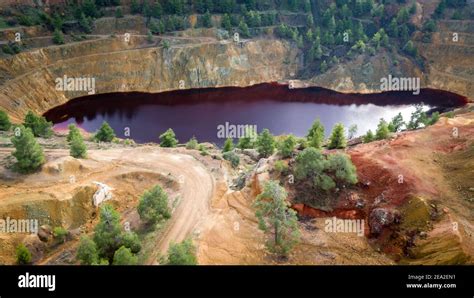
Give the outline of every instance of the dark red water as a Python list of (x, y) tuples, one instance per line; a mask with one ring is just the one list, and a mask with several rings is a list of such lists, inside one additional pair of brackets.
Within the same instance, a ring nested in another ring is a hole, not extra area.
[(57, 107), (45, 113), (46, 118), (54, 123), (57, 130), (65, 129), (69, 123), (76, 123), (85, 130), (93, 132), (106, 120), (116, 132), (117, 136), (125, 138), (126, 127), (130, 129), (130, 137), (139, 143), (150, 142), (158, 142), (160, 134), (169, 128), (174, 130), (180, 142), (185, 142), (194, 135), (201, 141), (207, 141), (221, 144), (225, 141), (217, 136), (218, 126), (227, 123), (237, 125), (256, 125), (259, 132), (266, 127), (275, 135), (292, 133), (298, 136), (305, 136), (314, 119), (319, 118), (326, 127), (327, 135), (335, 124), (341, 122), (347, 126), (354, 124), (358, 125), (358, 135), (364, 134), (368, 129), (375, 129), (380, 118), (390, 119), (400, 112), (408, 122), (414, 104), (424, 103), (426, 109), (447, 109), (465, 104), (467, 100), (463, 97), (452, 93), (428, 89), (423, 89), (418, 96), (408, 92), (393, 92), (367, 95), (353, 94), (343, 94), (320, 88), (290, 89), (286, 86), (274, 84), (264, 84), (246, 88), (229, 88), (181, 90), (156, 94), (134, 93), (119, 93), (95, 95), (73, 100), (62, 106)]

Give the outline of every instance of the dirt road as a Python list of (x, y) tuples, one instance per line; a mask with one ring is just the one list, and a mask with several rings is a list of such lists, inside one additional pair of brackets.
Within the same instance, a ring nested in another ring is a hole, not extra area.
[[(214, 178), (202, 163), (179, 149), (166, 149), (150, 146), (143, 147), (100, 150), (88, 150), (88, 159), (80, 161), (83, 165), (87, 166), (87, 171), (76, 174), (78, 184), (89, 184), (93, 181), (104, 181), (125, 173), (142, 172), (152, 172), (171, 177), (179, 182), (179, 199), (172, 216), (168, 221), (146, 264), (157, 264), (157, 256), (165, 254), (170, 244), (174, 242), (180, 242), (191, 236), (196, 227), (210, 212), (210, 200), (214, 191)], [(53, 177), (44, 171), (30, 176), (25, 180), (8, 189), (2, 189), (0, 195), (0, 201), (7, 203), (12, 191), (24, 190), (25, 194), (24, 198), (29, 199), (31, 192), (53, 193), (57, 194), (71, 192), (74, 187), (60, 182), (64, 180), (61, 175)], [(61, 148), (56, 150), (44, 150), (49, 163), (54, 162), (61, 158), (69, 156), (69, 151)], [(10, 153), (13, 149), (3, 147), (0, 151), (0, 157)], [(127, 185), (113, 185), (117, 192)], [(29, 182), (37, 180), (43, 181), (40, 186)], [(148, 181), (153, 185), (159, 181)]]

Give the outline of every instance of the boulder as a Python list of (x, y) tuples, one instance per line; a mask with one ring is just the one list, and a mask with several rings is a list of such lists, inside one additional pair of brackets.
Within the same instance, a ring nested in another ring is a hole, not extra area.
[(371, 211), (369, 218), (369, 225), (371, 234), (377, 236), (381, 234), (384, 228), (400, 222), (400, 215), (398, 211), (385, 208), (376, 208)]

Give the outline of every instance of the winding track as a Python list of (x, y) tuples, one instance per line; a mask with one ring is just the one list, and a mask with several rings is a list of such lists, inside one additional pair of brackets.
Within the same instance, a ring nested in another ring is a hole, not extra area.
[[(170, 175), (182, 181), (179, 193), (180, 200), (157, 241), (155, 247), (146, 264), (157, 264), (157, 256), (166, 254), (170, 244), (174, 242), (180, 242), (190, 237), (200, 221), (210, 213), (210, 201), (214, 192), (214, 178), (201, 162), (189, 155), (178, 152), (174, 149), (168, 150), (152, 146), (134, 148), (101, 150), (88, 150), (88, 159), (97, 161), (105, 165), (101, 168), (81, 177), (77, 177), (78, 183), (85, 183), (99, 179), (106, 179), (117, 174), (112, 168), (119, 169), (122, 173), (127, 170), (134, 171), (141, 169)], [(49, 160), (69, 155), (69, 150), (62, 149), (46, 150), (44, 150)], [(61, 187), (58, 182), (50, 181), (41, 187), (43, 192)], [(0, 148), (0, 157), (12, 152), (14, 148)], [(21, 185), (19, 189), (25, 189), (28, 185)], [(8, 193), (2, 193), (0, 197), (6, 197)]]

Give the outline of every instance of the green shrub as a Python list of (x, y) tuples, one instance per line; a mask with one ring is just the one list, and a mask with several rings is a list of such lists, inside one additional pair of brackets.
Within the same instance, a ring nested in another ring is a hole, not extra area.
[(31, 253), (27, 247), (23, 244), (20, 244), (16, 249), (16, 254), (17, 264), (22, 265), (30, 264), (32, 259), (32, 257)]
[(0, 131), (6, 131), (10, 130), (11, 126), (11, 123), (8, 115), (5, 111), (1, 110), (0, 111)]
[(279, 174), (283, 174), (287, 172), (288, 170), (288, 166), (284, 161), (280, 160), (279, 160), (274, 163), (274, 168)]
[(136, 265), (138, 262), (138, 258), (132, 253), (130, 249), (125, 247), (126, 246), (121, 246), (114, 254), (113, 261), (113, 265)]
[(226, 152), (223, 154), (223, 158), (228, 161), (230, 161), (233, 168), (237, 168), (238, 167), (240, 163), (240, 159), (238, 155), (234, 152), (232, 151), (228, 151), (230, 152)]
[(65, 242), (66, 240), (66, 236), (68, 235), (68, 231), (62, 227), (56, 227), (53, 229), (53, 233), (54, 239), (55, 237), (58, 242)]
[(164, 133), (159, 136), (160, 140), (160, 146), (163, 147), (176, 147), (177, 143), (178, 145), (178, 141), (176, 138), (174, 131), (170, 128)]
[(199, 145), (197, 139), (193, 136), (186, 144), (186, 149), (193, 150), (197, 149)]
[(94, 241), (92, 241), (89, 237), (85, 236), (82, 236), (80, 242), (77, 252), (76, 257), (80, 262), (83, 265), (89, 265), (96, 264), (98, 261), (98, 254), (97, 247)]
[(233, 139), (231, 138), (227, 138), (225, 142), (222, 150), (223, 153), (231, 151), (234, 149)]
[(171, 244), (168, 250), (168, 265), (197, 265), (197, 258), (195, 252), (195, 248), (191, 240), (186, 240), (180, 243), (175, 243)]
[(365, 143), (369, 143), (374, 141), (375, 139), (375, 137), (372, 131), (370, 130), (368, 130), (366, 134), (363, 138), (363, 142)]
[(149, 224), (153, 224), (165, 219), (171, 218), (171, 212), (168, 205), (168, 196), (164, 190), (158, 185), (157, 185), (144, 193), (140, 198), (139, 204), (137, 208), (141, 219)]
[(53, 34), (53, 42), (58, 45), (61, 45), (65, 43), (63, 34), (61, 30), (56, 29)]
[(132, 253), (136, 254), (136, 253), (140, 252), (141, 248), (141, 244), (139, 238), (137, 234), (132, 232), (125, 232), (122, 236), (122, 242), (123, 246), (130, 249)]
[(35, 137), (40, 137), (47, 138), (51, 137), (53, 133), (52, 128), (52, 123), (47, 121), (45, 117), (39, 116), (30, 111), (28, 111), (24, 119), (24, 125), (26, 128), (30, 128)]

